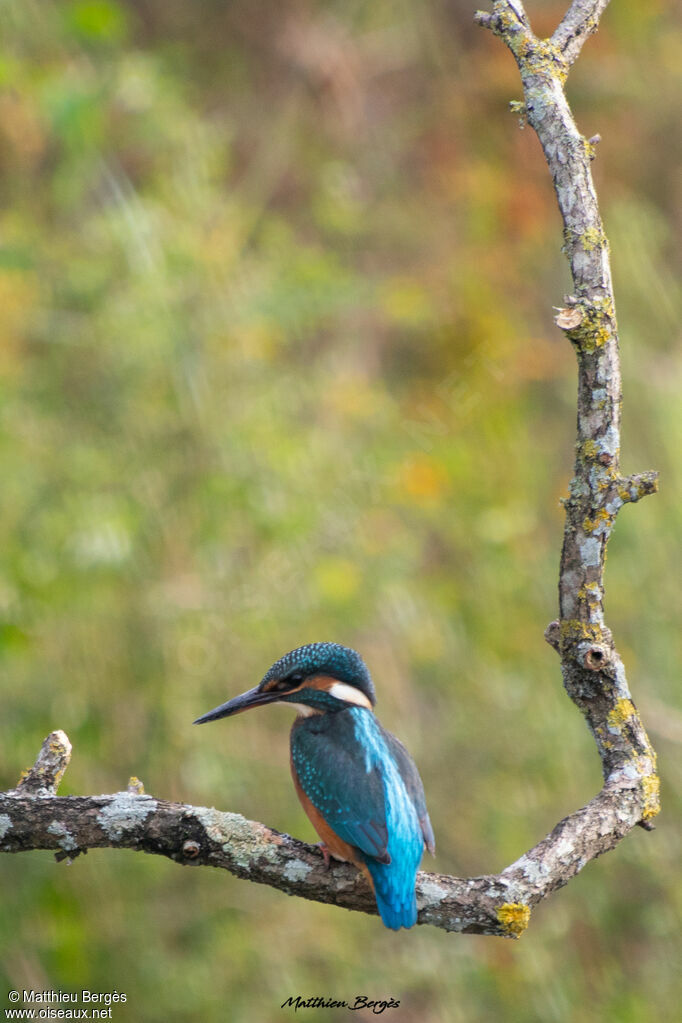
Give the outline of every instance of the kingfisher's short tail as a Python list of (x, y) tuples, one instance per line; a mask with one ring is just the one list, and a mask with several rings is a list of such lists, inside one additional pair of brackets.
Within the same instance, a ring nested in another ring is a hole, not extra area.
[(415, 876), (410, 877), (395, 868), (394, 864), (383, 864), (367, 857), (367, 867), (372, 878), (377, 905), (382, 921), (387, 928), (394, 930), (413, 927), (417, 920), (417, 908), (415, 890)]

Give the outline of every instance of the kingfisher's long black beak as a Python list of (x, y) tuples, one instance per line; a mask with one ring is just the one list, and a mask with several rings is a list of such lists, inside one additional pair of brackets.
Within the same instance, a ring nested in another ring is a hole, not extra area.
[(198, 718), (192, 723), (197, 724), (204, 723), (240, 713), (252, 708), (270, 703), (275, 702), (281, 694), (261, 691), (258, 686), (217, 707)]

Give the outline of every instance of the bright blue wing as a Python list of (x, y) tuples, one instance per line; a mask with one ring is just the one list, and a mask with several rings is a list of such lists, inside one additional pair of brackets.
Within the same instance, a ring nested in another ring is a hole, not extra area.
[(291, 752), (293, 765), (304, 792), (336, 834), (344, 841), (358, 848), (367, 856), (385, 863), (390, 862), (383, 777), (380, 764), (368, 764), (366, 753), (358, 739), (353, 709), (309, 717), (297, 722), (291, 733)]
[(388, 747), (392, 754), (408, 793), (417, 813), (425, 844), (431, 854), (435, 856), (435, 838), (426, 806), (425, 796), (422, 782), (416, 766), (410, 755), (402, 743), (395, 736), (379, 725)]
[[(392, 860), (388, 865), (368, 860), (367, 865), (372, 877), (379, 911), (385, 925), (393, 929), (413, 926), (417, 918), (415, 886), (417, 872), (424, 848), (424, 836), (419, 816), (419, 801), (424, 802), (418, 773), (407, 752), (397, 739), (384, 730), (374, 716), (358, 710), (355, 724), (368, 764), (381, 764), (385, 794), (388, 837), (388, 852)], [(417, 791), (417, 803), (413, 791)]]

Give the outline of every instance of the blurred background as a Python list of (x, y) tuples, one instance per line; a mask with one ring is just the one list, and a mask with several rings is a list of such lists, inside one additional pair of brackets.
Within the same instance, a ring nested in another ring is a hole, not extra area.
[[(0, 75), (0, 528), (0, 789), (11, 787), (51, 729), (64, 728), (75, 748), (60, 794), (115, 792), (137, 774), (152, 795), (235, 811), (314, 842), (288, 776), (289, 711), (279, 708), (197, 730), (193, 718), (256, 682), (282, 653), (305, 642), (331, 639), (360, 649), (374, 674), (382, 722), (409, 745), (424, 779), (439, 852), (424, 868), (466, 875), (499, 871), (598, 791), (602, 778), (594, 744), (563, 690), (557, 657), (542, 637), (555, 613), (563, 496), (571, 473), (575, 415), (575, 355), (551, 320), (570, 284), (551, 184), (536, 137), (507, 108), (521, 94), (515, 64), (500, 42), (472, 24), (474, 2), (389, 0), (200, 0), (2, 0)], [(400, 998), (399, 1020), (659, 1023), (680, 1017), (682, 710), (679, 697), (680, 355), (680, 81), (682, 34), (674, 0), (618, 0), (570, 76), (568, 92), (582, 132), (603, 137), (593, 166), (613, 258), (624, 371), (623, 470), (660, 469), (661, 495), (621, 512), (607, 565), (607, 615), (661, 763), (663, 808), (655, 833), (636, 832), (538, 909), (521, 942), (453, 935), (424, 927), (394, 935), (373, 918), (291, 898), (205, 868), (191, 869), (129, 852), (95, 851), (68, 866), (41, 852), (0, 860), (0, 988), (124, 990), (129, 1001), (112, 1018), (146, 1021), (281, 1020), (288, 996)], [(568, 3), (529, 3), (537, 32), (551, 33)]]

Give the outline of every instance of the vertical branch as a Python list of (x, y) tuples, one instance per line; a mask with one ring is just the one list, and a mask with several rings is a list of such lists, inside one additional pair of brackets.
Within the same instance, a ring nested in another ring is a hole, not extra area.
[(642, 818), (645, 823), (658, 812), (658, 781), (653, 750), (631, 699), (623, 666), (603, 617), (605, 551), (619, 509), (657, 490), (657, 473), (651, 472), (625, 477), (620, 470), (621, 381), (618, 332), (608, 246), (590, 168), (595, 146), (580, 135), (564, 92), (565, 80), (587, 37), (595, 31), (608, 0), (575, 0), (551, 39), (535, 37), (521, 0), (494, 0), (492, 13), (479, 12), (475, 19), (502, 39), (517, 61), (524, 92), (523, 114), (539, 138), (552, 178), (564, 226), (564, 248), (570, 267), (574, 290), (555, 319), (576, 350), (578, 367), (577, 432), (574, 471), (565, 505), (566, 516), (559, 579), (559, 621), (551, 624), (545, 637), (560, 653), (566, 691), (584, 714), (596, 741), (607, 784), (639, 788)]

